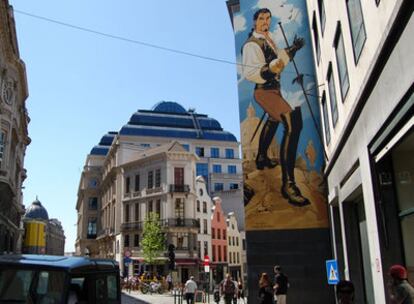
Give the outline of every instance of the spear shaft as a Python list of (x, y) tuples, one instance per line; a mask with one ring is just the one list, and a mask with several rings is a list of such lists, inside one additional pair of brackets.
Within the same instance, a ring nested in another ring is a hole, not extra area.
[[(325, 158), (328, 160), (328, 157), (324, 147), (324, 142), (319, 128), (318, 127), (314, 114), (312, 109), (305, 89), (303, 83), (303, 81), (297, 81), (301, 87), (307, 104), (316, 130), (321, 143)], [(284, 30), (281, 22), (278, 22), (279, 25), (286, 44), (288, 49), (290, 47)], [(295, 69), (298, 79), (299, 79), (301, 74), (300, 74), (294, 58), (292, 56), (291, 61)]]

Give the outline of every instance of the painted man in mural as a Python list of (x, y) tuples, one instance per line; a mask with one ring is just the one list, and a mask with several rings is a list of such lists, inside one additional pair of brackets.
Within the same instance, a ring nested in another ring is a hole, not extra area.
[(295, 37), (291, 47), (285, 48), (279, 48), (271, 37), (270, 30), (272, 16), (270, 10), (265, 7), (255, 12), (253, 19), (254, 27), (242, 49), (243, 63), (243, 73), (246, 79), (255, 83), (254, 97), (256, 101), (268, 115), (268, 119), (264, 123), (260, 136), (256, 162), (257, 169), (274, 168), (278, 163), (268, 157), (267, 153), (279, 123), (283, 125), (284, 131), (280, 149), (280, 162), (282, 174), (282, 185), (281, 192), (291, 205), (302, 207), (310, 204), (309, 200), (303, 196), (295, 181), (294, 172), (298, 143), (302, 127), (302, 116), (300, 106), (293, 109), (281, 94), (280, 81), (280, 76), (284, 68), (294, 56), (296, 52), (304, 46), (304, 39)]

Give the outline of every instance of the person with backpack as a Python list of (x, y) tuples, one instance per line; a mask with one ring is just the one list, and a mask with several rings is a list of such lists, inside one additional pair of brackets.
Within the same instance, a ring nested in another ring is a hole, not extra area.
[(236, 285), (229, 274), (227, 274), (225, 279), (221, 284), (221, 294), (222, 294), (224, 298), (225, 304), (232, 304), (233, 299), (236, 297), (236, 289), (237, 289)]

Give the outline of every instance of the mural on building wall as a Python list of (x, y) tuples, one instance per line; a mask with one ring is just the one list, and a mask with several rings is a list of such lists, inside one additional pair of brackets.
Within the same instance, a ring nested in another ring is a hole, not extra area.
[(246, 230), (290, 229), (328, 227), (328, 218), (323, 179), (324, 151), (319, 132), (320, 124), (318, 100), (315, 79), (309, 27), (305, 0), (240, 0), (240, 12), (235, 14), (233, 20), (235, 32), (238, 68), (239, 105), (241, 128), (241, 139), (243, 159), (245, 212)]

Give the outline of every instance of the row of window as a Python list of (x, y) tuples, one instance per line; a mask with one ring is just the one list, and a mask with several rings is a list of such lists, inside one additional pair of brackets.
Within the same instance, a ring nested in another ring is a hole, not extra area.
[[(212, 261), (215, 262), (227, 262), (227, 247), (225, 244), (224, 246), (218, 245), (212, 245)], [(217, 252), (216, 250), (217, 247)]]
[[(346, 2), (354, 56), (354, 63), (358, 63), (364, 45), (367, 38), (362, 11), (360, 0), (345, 0)], [(338, 21), (334, 39), (334, 44), (338, 77), (340, 90), (341, 101), (344, 102), (350, 86), (345, 49), (344, 44), (344, 39), (340, 21)], [(334, 129), (339, 117), (338, 113), (337, 94), (335, 87), (335, 80), (333, 76), (333, 70), (331, 61), (328, 66), (326, 81), (328, 85), (327, 89), (328, 93), (331, 112), (331, 118)], [(328, 110), (325, 91), (323, 91), (321, 102), (322, 106), (326, 145), (329, 145), (331, 137), (330, 130)], [(314, 11), (312, 25), (317, 61), (319, 65), (321, 51), (320, 46), (319, 33), (316, 18), (316, 14)], [(321, 26), (321, 31), (323, 36), (326, 22), (326, 17), (324, 5), (324, 0), (318, 0), (319, 17)]]
[(201, 233), (201, 230), (203, 230), (203, 234), (208, 234), (208, 223), (207, 219), (203, 219), (203, 221), (202, 223), (200, 219), (198, 219), (199, 225), (198, 229), (198, 233)]
[[(202, 212), (206, 214), (207, 214), (207, 202), (205, 201), (203, 201), (202, 204), (203, 209)], [(196, 203), (197, 212), (201, 212), (201, 206), (200, 202), (198, 199)]]
[[(224, 183), (214, 183), (214, 191), (224, 191)], [(239, 184), (237, 183), (229, 183), (229, 190), (234, 190), (239, 189)]]
[(139, 234), (134, 234), (133, 237), (133, 243), (130, 242), (130, 235), (126, 234), (124, 237), (124, 247), (139, 247), (140, 245), (140, 239)]
[(233, 236), (231, 237), (229, 237), (229, 245), (232, 246), (239, 246), (239, 238), (236, 236), (237, 237)]
[[(210, 150), (210, 157), (213, 158), (220, 158), (220, 148), (216, 147), (211, 147)], [(203, 147), (196, 147), (195, 149), (195, 153), (200, 157), (206, 157), (205, 148)], [(225, 158), (229, 159), (233, 159), (234, 157), (234, 149), (228, 148), (226, 148), (225, 151)]]
[[(239, 252), (235, 253), (237, 252), (229, 252), (229, 262), (230, 264), (234, 263), (235, 264), (239, 264), (240, 262), (240, 256)], [(237, 256), (237, 260), (236, 258)]]
[[(154, 171), (152, 170), (147, 172), (147, 188), (149, 189), (156, 188), (161, 186), (161, 169), (156, 169), (155, 172), (155, 181), (154, 178)], [(134, 191), (136, 192), (141, 190), (141, 183), (140, 178), (141, 178), (140, 174), (135, 174), (134, 181)], [(125, 179), (125, 193), (130, 193), (131, 191), (131, 178), (132, 177), (128, 176)]]
[[(226, 229), (221, 229), (217, 228), (217, 230), (214, 228), (212, 228), (212, 239), (216, 239), (221, 240), (219, 239), (226, 240)], [(217, 233), (217, 239), (216, 236), (216, 231)]]
[[(161, 200), (159, 199), (154, 201), (152, 200), (146, 202), (146, 212), (147, 216), (148, 214), (153, 212), (157, 213), (160, 218), (161, 218)], [(125, 204), (124, 209), (124, 222), (126, 223), (130, 222), (131, 218), (131, 204)], [(136, 203), (133, 205), (134, 211), (134, 221), (136, 222), (140, 221), (140, 203)]]
[[(228, 165), (227, 168), (227, 173), (230, 174), (235, 174), (237, 173), (237, 169), (235, 165)], [(213, 173), (222, 173), (222, 165), (220, 164), (213, 164)]]

